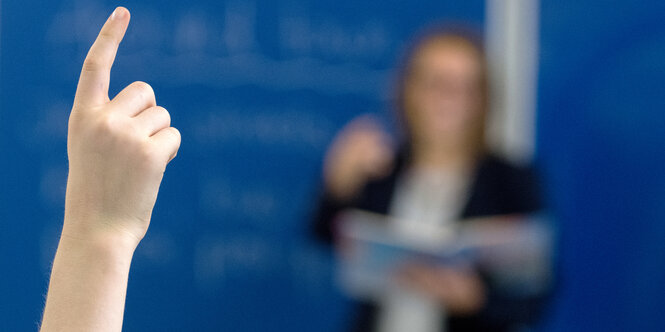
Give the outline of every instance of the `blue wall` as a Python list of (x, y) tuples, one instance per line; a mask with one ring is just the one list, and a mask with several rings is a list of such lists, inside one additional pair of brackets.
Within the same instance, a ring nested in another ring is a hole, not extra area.
[(616, 1), (606, 3), (567, 1), (542, 1), (539, 97), (538, 143), (541, 162), (547, 167), (553, 203), (561, 221), (560, 289), (549, 324), (553, 331), (665, 331), (665, 174), (663, 166), (665, 161), (665, 47), (665, 3), (661, 1)]
[[(417, 5), (395, 0), (361, 3), (354, 0), (330, 1), (154, 1), (122, 1), (132, 12), (132, 22), (118, 54), (112, 75), (111, 94), (137, 79), (152, 84), (159, 104), (167, 108), (183, 137), (181, 151), (167, 171), (148, 234), (137, 250), (130, 278), (125, 325), (125, 331), (176, 331), (199, 330), (257, 331), (278, 330), (307, 331), (338, 331), (349, 308), (334, 287), (330, 254), (307, 239), (307, 216), (317, 187), (322, 156), (334, 133), (352, 117), (365, 111), (385, 115), (388, 111), (393, 69), (404, 44), (421, 26), (438, 19), (467, 20), (483, 28), (484, 1), (420, 1)], [(2, 4), (0, 137), (0, 331), (35, 331), (40, 318), (49, 270), (62, 220), (67, 167), (66, 152), (66, 126), (80, 65), (101, 24), (117, 3), (110, 1), (71, 1), (3, 0)]]
[[(306, 238), (307, 213), (317, 184), (323, 150), (343, 123), (361, 112), (388, 113), (392, 71), (404, 42), (421, 26), (440, 17), (468, 20), (482, 27), (484, 11), (483, 1), (430, 1), (414, 4), (393, 0), (360, 4), (355, 1), (128, 1), (121, 3), (132, 10), (133, 20), (113, 70), (112, 94), (136, 79), (152, 83), (159, 103), (171, 111), (174, 123), (184, 134), (179, 157), (169, 166), (148, 235), (137, 251), (129, 286), (125, 331), (229, 330), (337, 331), (349, 307), (334, 288), (330, 255)], [(665, 330), (665, 180), (663, 143), (665, 139), (665, 4), (659, 1), (596, 3), (567, 0), (542, 2), (537, 157), (546, 172), (552, 206), (561, 223), (558, 291), (545, 326), (556, 331)], [(109, 1), (5, 1), (1, 1), (0, 75), (0, 331), (35, 330), (39, 320), (48, 273), (62, 219), (66, 173), (66, 123), (80, 64), (98, 29), (116, 3)]]

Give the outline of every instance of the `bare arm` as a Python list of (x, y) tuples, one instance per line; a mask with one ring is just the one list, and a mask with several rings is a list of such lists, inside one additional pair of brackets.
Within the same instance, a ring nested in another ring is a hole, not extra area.
[(155, 95), (148, 84), (140, 82), (132, 83), (111, 100), (108, 96), (110, 72), (118, 46), (128, 26), (130, 15), (126, 8), (118, 7), (107, 21), (84, 61), (69, 122), (68, 145), (69, 169), (63, 230), (53, 266), (41, 331), (121, 331), (128, 275), (134, 250), (147, 231), (153, 207), (166, 165), (175, 156), (180, 144), (180, 133), (170, 126), (170, 117), (166, 109), (156, 106)]

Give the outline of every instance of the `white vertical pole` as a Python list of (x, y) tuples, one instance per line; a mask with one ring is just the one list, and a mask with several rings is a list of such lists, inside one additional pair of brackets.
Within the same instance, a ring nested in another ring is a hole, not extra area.
[(486, 0), (486, 46), (490, 68), (492, 89), (490, 117), (488, 125), (488, 143), (493, 150), (516, 162), (529, 162), (534, 154), (535, 125), (535, 116), (537, 85), (539, 18), (539, 0)]

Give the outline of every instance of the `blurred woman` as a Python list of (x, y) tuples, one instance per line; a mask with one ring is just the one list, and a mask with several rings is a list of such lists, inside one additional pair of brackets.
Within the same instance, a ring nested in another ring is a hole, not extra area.
[[(324, 189), (313, 222), (316, 238), (333, 245), (335, 238), (335, 217), (344, 209), (355, 208), (393, 216), (395, 229), (424, 237), (435, 227), (445, 227), (457, 221), (475, 217), (534, 213), (542, 208), (536, 180), (531, 169), (512, 165), (488, 152), (485, 145), (485, 124), (488, 108), (488, 79), (485, 56), (479, 40), (469, 33), (450, 29), (434, 29), (418, 39), (406, 57), (398, 85), (396, 109), (404, 134), (397, 150), (391, 139), (371, 117), (363, 116), (351, 122), (338, 134), (327, 154), (324, 167)], [(513, 297), (503, 294), (478, 267), (456, 268), (420, 262), (411, 262), (400, 271), (398, 278), (400, 287), (390, 291), (378, 302), (361, 304), (353, 328), (358, 331), (407, 331), (411, 332), (438, 331), (506, 331), (527, 325), (536, 318), (542, 300), (541, 296)]]

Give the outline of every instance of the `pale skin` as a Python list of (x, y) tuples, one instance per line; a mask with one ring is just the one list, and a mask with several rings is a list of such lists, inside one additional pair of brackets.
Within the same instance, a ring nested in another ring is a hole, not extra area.
[[(477, 55), (473, 49), (455, 40), (444, 40), (428, 42), (414, 56), (405, 84), (405, 97), (406, 121), (411, 133), (410, 141), (411, 157), (409, 167), (413, 169), (438, 170), (455, 170), (471, 168), (474, 160), (473, 150), (474, 130), (482, 114), (482, 104), (479, 77), (480, 67)], [(349, 123), (337, 136), (327, 153), (324, 168), (324, 178), (327, 191), (339, 201), (351, 201), (368, 181), (385, 176), (393, 166), (394, 150), (386, 133), (377, 122), (365, 115)], [(486, 299), (485, 285), (474, 270), (432, 265), (421, 262), (410, 262), (400, 270), (396, 277), (404, 286), (434, 297), (453, 315), (467, 315), (475, 313), (483, 307)]]
[(111, 68), (119, 45), (129, 24), (130, 14), (126, 8), (118, 7), (105, 23), (84, 61), (69, 122), (68, 142), (69, 174), (67, 186), (64, 224), (51, 275), (41, 331), (121, 331), (129, 270), (134, 250), (146, 233), (166, 165), (174, 158), (180, 145), (180, 133), (170, 125), (170, 115), (164, 108), (157, 106), (154, 92), (148, 84), (141, 82), (132, 83), (110, 100), (108, 93)]

